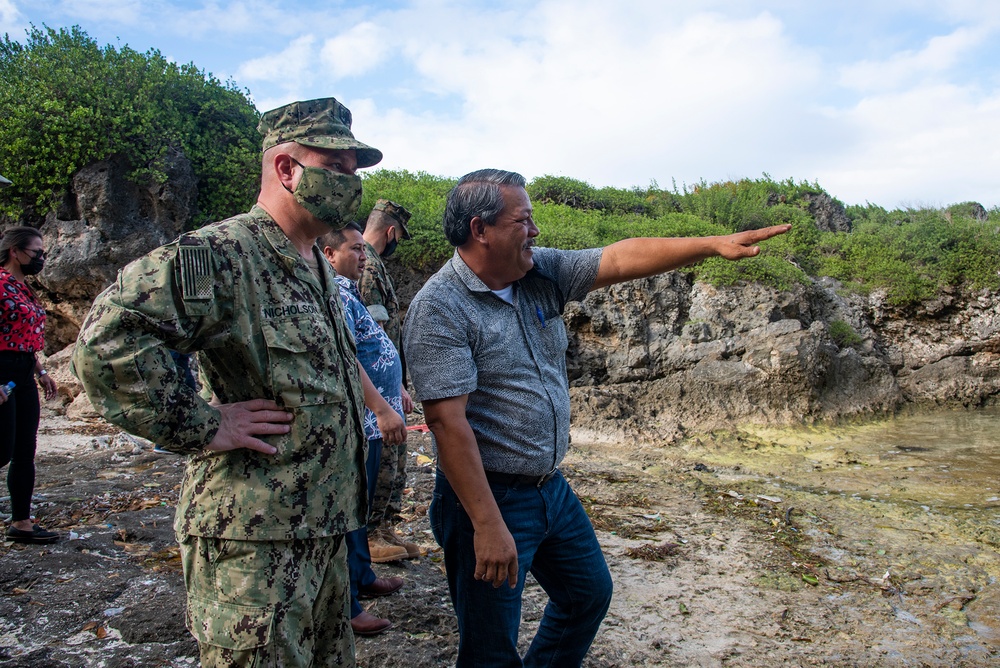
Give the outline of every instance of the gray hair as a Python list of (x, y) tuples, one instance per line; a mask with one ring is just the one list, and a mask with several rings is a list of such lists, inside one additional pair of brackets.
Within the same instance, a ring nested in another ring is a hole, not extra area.
[(471, 219), (478, 216), (488, 225), (494, 225), (504, 206), (501, 188), (507, 186), (525, 188), (526, 179), (518, 173), (496, 169), (482, 169), (470, 173), (460, 178), (456, 186), (449, 192), (443, 220), (444, 233), (449, 242), (456, 247), (463, 245), (469, 237)]
[(356, 222), (350, 221), (343, 228), (329, 232), (319, 237), (317, 242), (321, 251), (327, 247), (337, 250), (345, 243), (346, 239), (345, 230), (352, 229), (362, 234), (361, 226)]

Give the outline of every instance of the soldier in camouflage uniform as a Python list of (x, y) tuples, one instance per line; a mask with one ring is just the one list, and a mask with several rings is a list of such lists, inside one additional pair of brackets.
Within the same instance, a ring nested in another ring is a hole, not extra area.
[[(393, 253), (399, 241), (412, 238), (406, 225), (412, 214), (400, 205), (385, 199), (378, 199), (368, 217), (364, 231), (366, 250), (366, 263), (359, 286), (362, 302), (368, 307), (376, 321), (380, 322), (395, 347), (402, 356), (401, 337), (401, 321), (399, 303), (390, 277), (383, 261)], [(400, 559), (401, 548), (406, 551), (406, 558), (414, 558), (420, 555), (419, 547), (414, 543), (400, 539), (392, 528), (401, 521), (402, 493), (406, 483), (406, 444), (390, 445), (386, 443), (383, 448), (372, 511), (368, 523), (369, 547), (372, 561), (378, 563)], [(407, 414), (413, 411), (413, 403), (405, 388), (405, 371), (404, 367), (403, 407)]]
[[(264, 136), (262, 185), (257, 205), (249, 212), (184, 235), (122, 269), (116, 282), (97, 298), (79, 336), (72, 365), (95, 407), (109, 420), (176, 453), (190, 455), (175, 518), (188, 594), (187, 625), (200, 644), (202, 666), (354, 666), (354, 646), (349, 624), (349, 594), (343, 534), (358, 528), (366, 511), (364, 462), (363, 393), (375, 390), (359, 370), (333, 273), (313, 242), (322, 234), (343, 227), (356, 212), (361, 196), (361, 182), (354, 170), (379, 163), (382, 154), (352, 137), (350, 111), (332, 98), (290, 104), (263, 114), (259, 128)], [(202, 374), (214, 394), (208, 402), (182, 381), (169, 350), (198, 353)], [(406, 439), (402, 420), (390, 439)]]

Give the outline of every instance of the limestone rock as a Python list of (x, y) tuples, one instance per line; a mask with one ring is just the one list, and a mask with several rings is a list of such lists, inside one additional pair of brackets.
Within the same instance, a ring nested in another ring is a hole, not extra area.
[(832, 232), (850, 232), (852, 228), (851, 220), (847, 215), (843, 205), (826, 193), (806, 193), (802, 198), (807, 202), (809, 214), (814, 217), (816, 226), (821, 230)]
[(116, 157), (87, 166), (74, 175), (68, 199), (58, 211), (49, 214), (40, 229), (48, 252), (46, 264), (36, 283), (49, 312), (46, 334), (47, 351), (60, 350), (74, 340), (94, 298), (115, 279), (119, 268), (156, 247), (172, 240), (179, 234), (195, 212), (197, 193), (197, 182), (189, 160), (175, 151), (162, 164), (169, 178), (163, 184), (152, 182), (139, 186), (126, 179), (129, 168), (123, 159)]

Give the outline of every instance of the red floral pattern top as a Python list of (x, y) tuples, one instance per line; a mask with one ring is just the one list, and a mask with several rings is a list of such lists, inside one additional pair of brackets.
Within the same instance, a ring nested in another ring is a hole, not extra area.
[(44, 331), (46, 316), (44, 308), (29, 287), (17, 279), (7, 270), (0, 268), (0, 351), (38, 352), (44, 348)]

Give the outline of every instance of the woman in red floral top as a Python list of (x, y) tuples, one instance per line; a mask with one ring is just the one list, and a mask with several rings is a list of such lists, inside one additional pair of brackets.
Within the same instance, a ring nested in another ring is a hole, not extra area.
[(9, 463), (7, 480), (11, 501), (12, 518), (5, 535), (12, 540), (25, 543), (50, 543), (58, 539), (57, 533), (46, 530), (33, 522), (30, 515), (30, 504), (35, 478), (34, 460), (40, 413), (39, 395), (34, 378), (36, 374), (48, 400), (56, 395), (56, 385), (35, 356), (44, 346), (45, 310), (25, 282), (25, 276), (39, 273), (44, 266), (45, 254), (42, 237), (38, 230), (28, 227), (16, 227), (5, 232), (0, 242), (0, 386), (13, 381), (16, 387), (9, 393), (0, 387), (0, 467)]

